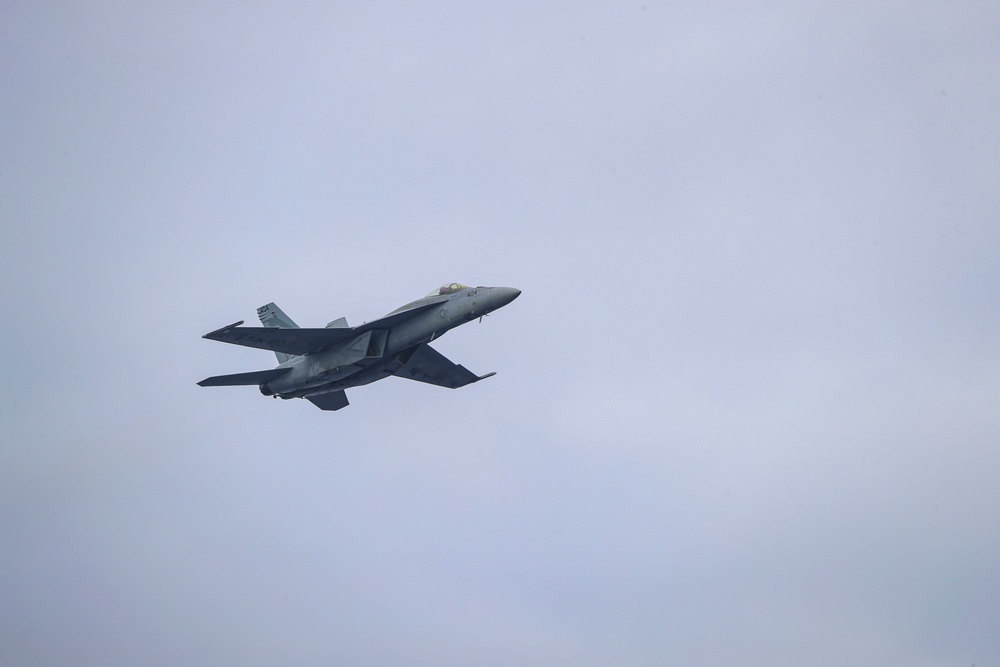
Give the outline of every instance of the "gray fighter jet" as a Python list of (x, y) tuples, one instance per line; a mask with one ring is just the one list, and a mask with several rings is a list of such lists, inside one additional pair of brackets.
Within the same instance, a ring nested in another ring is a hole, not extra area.
[(338, 410), (349, 405), (345, 389), (368, 384), (392, 375), (449, 388), (456, 388), (490, 377), (493, 373), (478, 376), (435, 351), (428, 344), (454, 327), (484, 316), (510, 303), (521, 293), (519, 289), (504, 287), (471, 287), (457, 283), (451, 283), (374, 321), (350, 328), (345, 317), (331, 322), (324, 328), (300, 328), (272, 302), (257, 310), (262, 327), (241, 327), (243, 320), (204, 335), (207, 339), (274, 351), (279, 364), (275, 369), (210, 377), (197, 384), (201, 386), (258, 385), (262, 394), (284, 399), (305, 398), (323, 410)]

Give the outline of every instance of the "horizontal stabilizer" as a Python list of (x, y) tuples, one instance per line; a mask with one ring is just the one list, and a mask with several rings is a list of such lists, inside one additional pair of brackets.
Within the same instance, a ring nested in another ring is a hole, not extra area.
[(333, 411), (341, 409), (348, 406), (349, 402), (345, 391), (341, 390), (306, 396), (307, 399), (322, 410)]
[(292, 369), (287, 367), (267, 370), (209, 377), (197, 383), (200, 386), (226, 386), (259, 385), (267, 383), (284, 374)]

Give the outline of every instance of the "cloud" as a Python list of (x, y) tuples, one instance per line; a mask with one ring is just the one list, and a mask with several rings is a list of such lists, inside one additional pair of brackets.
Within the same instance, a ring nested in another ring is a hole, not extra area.
[[(441, 664), (739, 662), (751, 664), (985, 664), (997, 651), (995, 625), (997, 373), (995, 150), (995, 10), (982, 3), (951, 7), (672, 7), (612, 6), (240, 9), (98, 7), (84, 12), (7, 8), (8, 50), (0, 75), (10, 89), (0, 136), (0, 207), (7, 221), (0, 273), (9, 286), (2, 409), (9, 438), (0, 449), (0, 660), (3, 664), (146, 662)], [(455, 392), (390, 379), (351, 392), (351, 408), (331, 416), (302, 401), (266, 401), (253, 388), (208, 391), (193, 384), (207, 375), (269, 367), (273, 354), (203, 341), (199, 336), (274, 299), (302, 325), (372, 319), (451, 280), (520, 287), (522, 298), (479, 325), (460, 328), (434, 345), (467, 367), (498, 376)]]

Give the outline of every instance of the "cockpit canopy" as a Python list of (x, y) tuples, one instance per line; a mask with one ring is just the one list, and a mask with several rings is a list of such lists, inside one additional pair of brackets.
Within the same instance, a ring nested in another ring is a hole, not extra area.
[(426, 296), (434, 296), (450, 294), (466, 289), (469, 289), (469, 286), (458, 283), (450, 283), (434, 290)]

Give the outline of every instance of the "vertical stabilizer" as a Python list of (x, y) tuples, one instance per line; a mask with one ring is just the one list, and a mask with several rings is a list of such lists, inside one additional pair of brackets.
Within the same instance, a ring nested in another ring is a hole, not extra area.
[[(300, 328), (273, 302), (257, 308), (257, 313), (261, 323), (266, 327), (281, 328)], [(283, 363), (289, 359), (291, 355), (281, 352), (276, 351), (275, 354), (279, 364)]]

